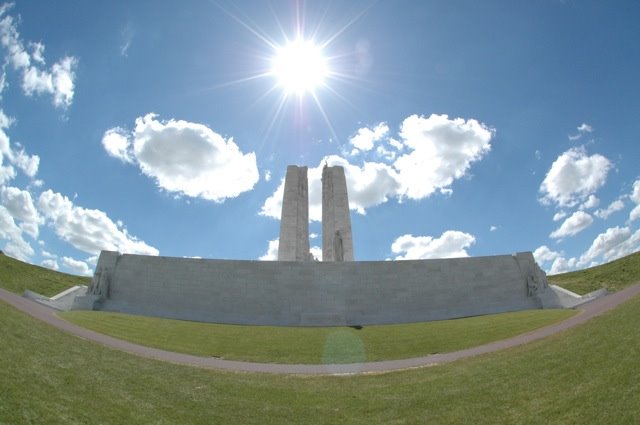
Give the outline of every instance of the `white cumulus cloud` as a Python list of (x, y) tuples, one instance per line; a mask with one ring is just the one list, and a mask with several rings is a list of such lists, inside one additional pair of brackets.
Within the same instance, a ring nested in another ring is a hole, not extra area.
[(29, 96), (33, 95), (48, 94), (53, 95), (53, 104), (57, 107), (66, 108), (70, 106), (73, 100), (75, 85), (75, 72), (78, 62), (77, 58), (70, 56), (66, 56), (52, 65), (49, 70), (43, 68), (45, 64), (44, 55), (45, 46), (41, 43), (27, 42), (31, 52), (25, 47), (17, 28), (19, 20), (14, 19), (8, 12), (14, 4), (5, 4), (0, 9), (0, 42), (6, 51), (5, 60), (12, 65), (15, 70), (22, 72), (22, 88), (24, 93)]
[(7, 210), (13, 218), (21, 221), (20, 228), (35, 239), (38, 237), (39, 230), (39, 226), (43, 221), (35, 207), (31, 194), (27, 191), (19, 189), (15, 187), (0, 187), (0, 202)]
[(557, 212), (556, 212), (553, 217), (553, 221), (559, 221), (566, 217), (568, 213), (562, 210)]
[(495, 132), (483, 124), (474, 119), (465, 120), (461, 118), (449, 119), (447, 115), (433, 114), (429, 117), (413, 115), (405, 119), (401, 126), (400, 134), (403, 144), (408, 152), (397, 159), (394, 166), (398, 172), (400, 182), (402, 186), (400, 194), (411, 199), (421, 199), (431, 194), (438, 189), (447, 189), (453, 182), (466, 174), (472, 162), (480, 160), (491, 148), (490, 142)]
[(4, 253), (23, 261), (29, 261), (29, 258), (34, 254), (34, 250), (28, 242), (24, 240), (22, 233), (22, 229), (16, 224), (10, 212), (5, 207), (0, 205), (0, 240), (5, 240), (6, 242), (3, 249)]
[[(284, 178), (283, 178), (274, 193), (267, 198), (263, 204), (259, 213), (259, 214), (267, 217), (271, 217), (276, 219), (280, 219), (281, 215), (282, 205), (282, 201), (284, 193)], [(311, 216), (309, 220), (314, 220)]]
[(539, 265), (552, 261), (562, 256), (560, 252), (553, 251), (545, 245), (544, 245), (537, 248), (533, 253), (534, 258)]
[[(461, 118), (450, 119), (445, 115), (432, 115), (428, 118), (414, 115), (404, 120), (400, 133), (401, 141), (390, 138), (388, 144), (398, 151), (406, 152), (393, 162), (394, 155), (382, 155), (388, 162), (363, 162), (359, 165), (350, 163), (347, 159), (334, 155), (327, 156), (321, 160), (319, 165), (308, 169), (310, 221), (319, 221), (321, 217), (321, 175), (325, 161), (330, 166), (339, 165), (344, 167), (351, 209), (365, 215), (368, 208), (384, 203), (393, 198), (423, 199), (438, 191), (449, 196), (453, 191), (449, 186), (467, 173), (471, 163), (480, 159), (490, 150), (490, 141), (494, 134), (493, 130), (473, 119), (465, 120)], [(279, 219), (281, 213), (284, 179), (273, 194), (266, 199), (259, 214)], [(385, 123), (385, 135), (389, 131)]]
[(589, 249), (581, 256), (579, 261), (580, 265), (587, 265), (592, 262), (596, 261), (600, 256), (606, 261), (610, 261), (624, 255), (632, 253), (634, 249), (639, 247), (633, 245), (635, 241), (636, 245), (638, 241), (631, 238), (631, 230), (627, 227), (620, 227), (616, 226), (608, 229), (603, 233), (599, 234), (594, 240)]
[(636, 180), (633, 185), (633, 189), (631, 195), (630, 194), (630, 199), (637, 204), (640, 204), (640, 180)]
[(314, 259), (318, 261), (322, 261), (323, 257), (322, 250), (322, 248), (318, 246), (311, 246), (310, 249), (310, 253)]
[(106, 152), (111, 156), (127, 163), (133, 163), (133, 159), (130, 152), (130, 144), (126, 130), (118, 127), (107, 130), (102, 138), (102, 144)]
[(585, 133), (589, 133), (593, 132), (593, 130), (592, 126), (586, 123), (582, 123), (581, 125), (577, 127), (577, 130), (580, 132)]
[(608, 207), (604, 209), (600, 209), (595, 212), (594, 215), (602, 219), (606, 219), (612, 214), (615, 212), (622, 210), (624, 207), (624, 202), (620, 199), (613, 201)]
[(41, 265), (45, 267), (56, 271), (59, 270), (59, 266), (58, 262), (54, 259), (46, 259), (41, 262)]
[(71, 105), (74, 95), (75, 81), (75, 69), (77, 68), (78, 60), (74, 57), (67, 56), (52, 66), (52, 78), (53, 88), (52, 93), (54, 97), (54, 105), (58, 107), (67, 107)]
[[(264, 261), (277, 261), (278, 256), (279, 242), (279, 238), (268, 241), (268, 247), (266, 253), (259, 257), (259, 260)], [(318, 246), (310, 246), (310, 253), (316, 260), (321, 261), (322, 259), (322, 249)]]
[(387, 124), (382, 122), (372, 128), (364, 127), (359, 129), (355, 135), (350, 139), (350, 143), (359, 151), (368, 151), (373, 149), (375, 142), (379, 141), (385, 137), (389, 133), (389, 128)]
[(38, 200), (38, 206), (40, 213), (44, 216), (60, 238), (80, 250), (94, 255), (103, 250), (118, 251), (124, 253), (154, 255), (158, 255), (159, 251), (155, 248), (129, 234), (126, 229), (122, 229), (102, 211), (94, 209), (88, 209), (74, 205), (74, 203), (66, 197), (51, 190), (47, 190), (41, 194)]
[(538, 248), (533, 254), (537, 261), (541, 262), (554, 261), (548, 273), (553, 274), (563, 273), (575, 270), (578, 268), (591, 267), (606, 262), (612, 261), (640, 250), (640, 230), (636, 230), (634, 233), (627, 227), (621, 227), (617, 226), (608, 229), (604, 232), (599, 234), (593, 241), (590, 247), (578, 258), (574, 257), (567, 259), (560, 253), (549, 250), (546, 246)]
[(546, 204), (554, 203), (561, 207), (571, 207), (585, 201), (606, 182), (607, 175), (612, 166), (611, 162), (600, 154), (588, 155), (583, 146), (569, 150), (563, 153), (556, 159), (547, 173), (540, 187), (540, 191), (542, 195), (541, 201)]
[(108, 154), (127, 162), (136, 162), (144, 174), (154, 179), (159, 187), (169, 192), (220, 202), (228, 198), (232, 198), (252, 189), (259, 179), (255, 153), (243, 154), (232, 138), (225, 139), (205, 125), (181, 120), (160, 121), (154, 113), (136, 119), (135, 128), (129, 135), (125, 135), (123, 130), (117, 127), (107, 131), (103, 137), (102, 143)]
[(638, 205), (630, 212), (629, 219), (630, 222), (640, 219), (640, 179), (634, 182), (633, 187), (632, 193), (630, 195), (630, 199)]
[(589, 196), (586, 201), (585, 201), (581, 204), (579, 208), (583, 210), (596, 208), (600, 203), (600, 199), (594, 195), (589, 195)]
[(38, 63), (42, 64), (43, 66), (45, 63), (44, 54), (45, 46), (40, 42), (29, 42), (29, 47), (31, 50), (31, 58)]
[(14, 151), (12, 162), (29, 177), (34, 178), (39, 168), (40, 158), (36, 155), (30, 155), (25, 152), (21, 147), (18, 151)]
[(590, 125), (586, 123), (582, 123), (581, 125), (577, 127), (577, 129), (578, 133), (571, 135), (569, 135), (569, 140), (574, 141), (579, 140), (583, 135), (594, 132), (593, 131), (593, 127)]
[[(29, 155), (19, 143), (13, 148), (9, 137), (5, 131), (13, 124), (14, 119), (5, 115), (4, 111), (0, 108), (0, 184), (4, 184), (17, 176), (14, 166), (21, 170), (24, 174), (31, 178), (35, 177), (39, 168), (40, 158), (36, 155)], [(8, 160), (10, 165), (3, 165), (5, 157)]]
[(632, 222), (637, 220), (640, 219), (640, 205), (638, 205), (630, 212), (629, 217), (629, 221)]
[(459, 231), (453, 231), (449, 230), (444, 232), (438, 239), (430, 236), (415, 236), (408, 234), (398, 237), (392, 244), (391, 249), (394, 254), (400, 254), (395, 257), (395, 260), (427, 259), (438, 258), (447, 258), (468, 257), (467, 249), (476, 241), (473, 235)]
[(551, 238), (558, 239), (569, 236), (573, 236), (587, 228), (593, 223), (593, 219), (591, 215), (583, 211), (577, 211), (565, 220), (559, 228), (553, 231), (550, 235)]
[(279, 241), (279, 239), (269, 240), (268, 245), (267, 252), (261, 256), (260, 255), (259, 260), (264, 261), (276, 261), (278, 257)]
[(0, 185), (6, 184), (7, 183), (16, 177), (16, 173), (14, 168), (12, 166), (8, 165), (7, 166), (3, 165), (2, 166), (3, 160), (3, 156), (0, 152)]
[[(42, 250), (41, 253), (42, 257), (52, 259), (57, 259), (57, 255), (56, 255), (45, 250)], [(40, 242), (42, 246), (44, 243), (43, 241), (39, 241), (39, 244)]]
[(557, 274), (567, 272), (575, 269), (578, 260), (575, 258), (566, 259), (561, 252), (554, 251), (544, 245), (536, 249), (533, 253), (533, 255), (537, 263), (542, 267), (551, 262), (551, 266), (545, 270), (550, 274)]
[(6, 59), (8, 63), (12, 64), (14, 69), (19, 69), (28, 67), (30, 64), (30, 57), (21, 40), (17, 28), (17, 24), (13, 17), (7, 14), (14, 5), (13, 3), (5, 3), (0, 8), (0, 17), (3, 17), (0, 21), (0, 41), (7, 51), (7, 55)]
[(62, 262), (65, 267), (69, 269), (74, 273), (79, 275), (90, 276), (94, 273), (89, 267), (87, 263), (81, 260), (77, 260), (70, 257), (62, 257)]
[(560, 256), (554, 260), (552, 265), (549, 271), (550, 274), (557, 274), (564, 273), (575, 270), (577, 263), (577, 259), (575, 258), (566, 259), (566, 258)]

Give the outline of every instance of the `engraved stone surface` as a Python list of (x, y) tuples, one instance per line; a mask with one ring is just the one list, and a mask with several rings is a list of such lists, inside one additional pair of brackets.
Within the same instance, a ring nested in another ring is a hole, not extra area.
[[(448, 259), (396, 261), (293, 262), (190, 259), (133, 255), (102, 251), (97, 266), (97, 270), (109, 269), (109, 297), (87, 308), (209, 322), (266, 325), (310, 326), (365, 325), (429, 321), (535, 308), (558, 307), (557, 299), (544, 274), (537, 266), (530, 252), (513, 255)], [(532, 275), (537, 282), (536, 294), (531, 294), (528, 280)]]
[(307, 171), (307, 167), (300, 167), (291, 165), (287, 167), (282, 207), (278, 255), (278, 261), (306, 261), (311, 259), (309, 243), (308, 188)]
[(342, 166), (334, 166), (330, 167), (325, 165), (322, 175), (322, 222), (323, 244), (323, 261), (354, 261), (352, 233), (351, 226), (348, 197), (345, 174)]

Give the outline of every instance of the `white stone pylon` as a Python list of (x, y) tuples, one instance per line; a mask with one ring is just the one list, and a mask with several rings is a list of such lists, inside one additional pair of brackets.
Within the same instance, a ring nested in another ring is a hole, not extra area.
[(354, 261), (351, 223), (345, 173), (343, 166), (334, 166), (330, 167), (325, 164), (322, 175), (322, 221), (323, 243), (323, 261)]
[(311, 259), (309, 243), (309, 213), (307, 167), (291, 165), (287, 167), (284, 190), (281, 218), (278, 255), (278, 261), (306, 261)]

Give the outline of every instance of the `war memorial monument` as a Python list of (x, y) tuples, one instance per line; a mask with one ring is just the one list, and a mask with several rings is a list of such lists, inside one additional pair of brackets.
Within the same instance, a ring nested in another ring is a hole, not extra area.
[(102, 310), (197, 321), (234, 324), (298, 326), (346, 326), (418, 322), (531, 309), (572, 307), (584, 301), (577, 295), (548, 284), (545, 273), (538, 267), (531, 252), (494, 256), (446, 259), (387, 261), (355, 261), (345, 172), (341, 166), (324, 166), (322, 178), (322, 261), (317, 261), (309, 252), (309, 218), (307, 167), (289, 166), (286, 174), (280, 228), (278, 261), (193, 259), (122, 254), (110, 251), (101, 251), (91, 285), (71, 302), (71, 308)]

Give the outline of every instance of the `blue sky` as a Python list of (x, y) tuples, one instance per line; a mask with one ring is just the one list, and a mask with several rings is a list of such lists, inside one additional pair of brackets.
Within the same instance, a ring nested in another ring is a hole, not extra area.
[[(282, 181), (288, 163), (309, 166), (311, 243), (317, 256), (321, 242), (319, 180), (322, 163), (345, 166), (351, 203), (355, 259), (374, 260), (494, 255), (532, 250), (545, 271), (560, 272), (605, 262), (640, 249), (640, 113), (638, 71), (640, 63), (640, 3), (633, 1), (333, 1), (190, 1), (82, 2), (61, 0), (8, 3), (0, 8), (0, 51), (3, 55), (0, 127), (0, 249), (10, 256), (63, 271), (90, 275), (100, 249), (155, 255), (235, 259), (274, 259), (277, 247)], [(295, 68), (305, 76), (325, 69), (317, 86), (291, 91), (290, 81), (273, 70), (276, 56), (297, 40), (307, 46), (308, 58)]]

